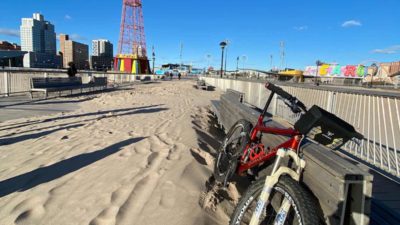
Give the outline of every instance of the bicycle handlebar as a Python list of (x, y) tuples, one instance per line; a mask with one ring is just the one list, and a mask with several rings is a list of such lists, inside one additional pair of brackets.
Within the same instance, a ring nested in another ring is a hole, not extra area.
[(281, 88), (271, 83), (267, 82), (265, 85), (266, 88), (273, 92), (290, 101), (294, 99), (295, 97), (285, 91)]
[(306, 106), (300, 101), (298, 99), (287, 92), (285, 91), (281, 88), (271, 83), (267, 82), (265, 85), (266, 88), (272, 92), (277, 94), (283, 98), (289, 101), (291, 105), (290, 106), (290, 107), (294, 113), (298, 113), (300, 111), (295, 108), (300, 108), (305, 112), (307, 112)]

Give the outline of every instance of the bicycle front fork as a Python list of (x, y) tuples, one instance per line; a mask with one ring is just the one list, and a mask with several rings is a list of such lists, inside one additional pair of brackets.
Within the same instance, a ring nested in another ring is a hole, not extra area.
[[(257, 202), (256, 209), (252, 216), (251, 220), (249, 225), (259, 225), (260, 219), (261, 214), (266, 206), (270, 203), (269, 198), (274, 186), (278, 183), (279, 179), (282, 175), (288, 175), (295, 180), (299, 181), (302, 170), (305, 168), (305, 161), (301, 158), (292, 150), (288, 149), (280, 148), (277, 153), (276, 158), (273, 169), (270, 176), (266, 177), (264, 186), (260, 196)], [(285, 221), (288, 213), (290, 209), (291, 203), (285, 197), (280, 208), (278, 211), (274, 224), (284, 224), (280, 222)], [(286, 157), (290, 157), (296, 165), (296, 171), (286, 166), (281, 166), (281, 161)]]

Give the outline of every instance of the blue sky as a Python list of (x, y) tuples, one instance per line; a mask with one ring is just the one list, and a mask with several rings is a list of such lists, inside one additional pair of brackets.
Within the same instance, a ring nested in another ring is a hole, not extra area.
[[(246, 56), (246, 61), (241, 60), (240, 67), (263, 69), (270, 69), (270, 55), (273, 55), (274, 66), (279, 66), (280, 41), (285, 41), (287, 67), (304, 69), (306, 65), (313, 65), (317, 59), (327, 62), (336, 62), (342, 64), (369, 64), (373, 61), (386, 62), (400, 60), (400, 18), (398, 12), (400, 0), (340, 0), (332, 1), (310, 0), (306, 1), (284, 0), (253, 0), (249, 1), (237, 0), (204, 0), (200, 1), (186, 0), (143, 0), (145, 29), (148, 50), (154, 45), (156, 52), (156, 64), (172, 62), (179, 62), (180, 43), (183, 43), (183, 61), (204, 68), (207, 64), (207, 55), (211, 55), (211, 65), (219, 68), (221, 53), (218, 43), (226, 38), (231, 42), (228, 51), (228, 69), (235, 69), (237, 56)], [(40, 12), (56, 26), (56, 33), (68, 33), (77, 41), (90, 44), (92, 39), (105, 38), (113, 42), (116, 50), (118, 39), (122, 4), (122, 0), (70, 0), (66, 1), (56, 0), (2, 0), (2, 5), (11, 7), (0, 7), (0, 39), (19, 43), (18, 33), (21, 17), (31, 17), (33, 12)]]

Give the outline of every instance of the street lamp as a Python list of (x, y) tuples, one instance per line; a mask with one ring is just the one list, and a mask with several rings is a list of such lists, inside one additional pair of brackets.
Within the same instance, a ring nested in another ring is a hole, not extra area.
[(228, 44), (224, 41), (223, 40), (220, 44), (220, 45), (222, 52), (221, 63), (220, 78), (222, 78), (224, 65), (223, 66), (224, 62), (224, 50), (227, 45)]
[(153, 74), (155, 74), (155, 52), (154, 47), (153, 45), (152, 52), (153, 66)]
[(237, 60), (236, 74), (237, 73), (239, 72), (239, 63), (240, 57), (238, 56), (236, 60)]
[(227, 66), (228, 52), (228, 47), (230, 43), (230, 42), (231, 41), (227, 40), (225, 41), (227, 45), (225, 49), (225, 62), (224, 69), (225, 73), (224, 71), (225, 74), (227, 70)]
[(322, 64), (324, 63), (319, 60), (316, 61), (316, 67), (317, 65), (315, 78), (314, 82), (315, 80), (314, 84), (317, 86), (319, 86), (319, 84), (317, 80), (318, 75), (319, 71), (319, 66), (324, 65)]

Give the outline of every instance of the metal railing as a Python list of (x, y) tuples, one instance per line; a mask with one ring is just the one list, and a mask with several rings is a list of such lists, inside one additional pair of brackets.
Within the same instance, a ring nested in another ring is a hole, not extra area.
[[(21, 93), (28, 92), (31, 88), (30, 80), (34, 77), (66, 77), (68, 76), (65, 70), (34, 69), (18, 69), (12, 68), (10, 69), (0, 70), (0, 96), (6, 96)], [(112, 85), (117, 84), (121, 84), (133, 82), (139, 80), (148, 75), (139, 75), (120, 73), (111, 71), (109, 72), (85, 71), (79, 71), (78, 76), (82, 77), (83, 83), (89, 82), (91, 76), (102, 77), (107, 77), (108, 83)], [(158, 78), (158, 76), (150, 76), (154, 79)]]
[[(298, 98), (309, 108), (313, 105), (317, 105), (326, 110), (335, 114), (354, 126), (358, 132), (365, 136), (360, 145), (353, 142), (349, 142), (341, 149), (344, 151), (370, 165), (397, 177), (396, 179), (400, 178), (400, 166), (399, 162), (400, 140), (400, 93), (382, 94), (365, 90), (361, 92), (340, 89), (335, 91), (331, 88), (327, 90), (320, 88), (316, 89), (311, 86), (307, 87), (299, 87), (294, 85), (286, 84), (280, 86), (285, 90)], [(270, 92), (264, 88), (264, 83), (238, 80), (203, 77), (206, 82), (223, 90), (230, 89), (236, 90), (244, 93), (246, 102), (259, 108), (263, 108)], [(290, 111), (279, 97), (275, 96), (269, 111), (273, 115), (281, 117), (293, 124), (299, 117)]]

